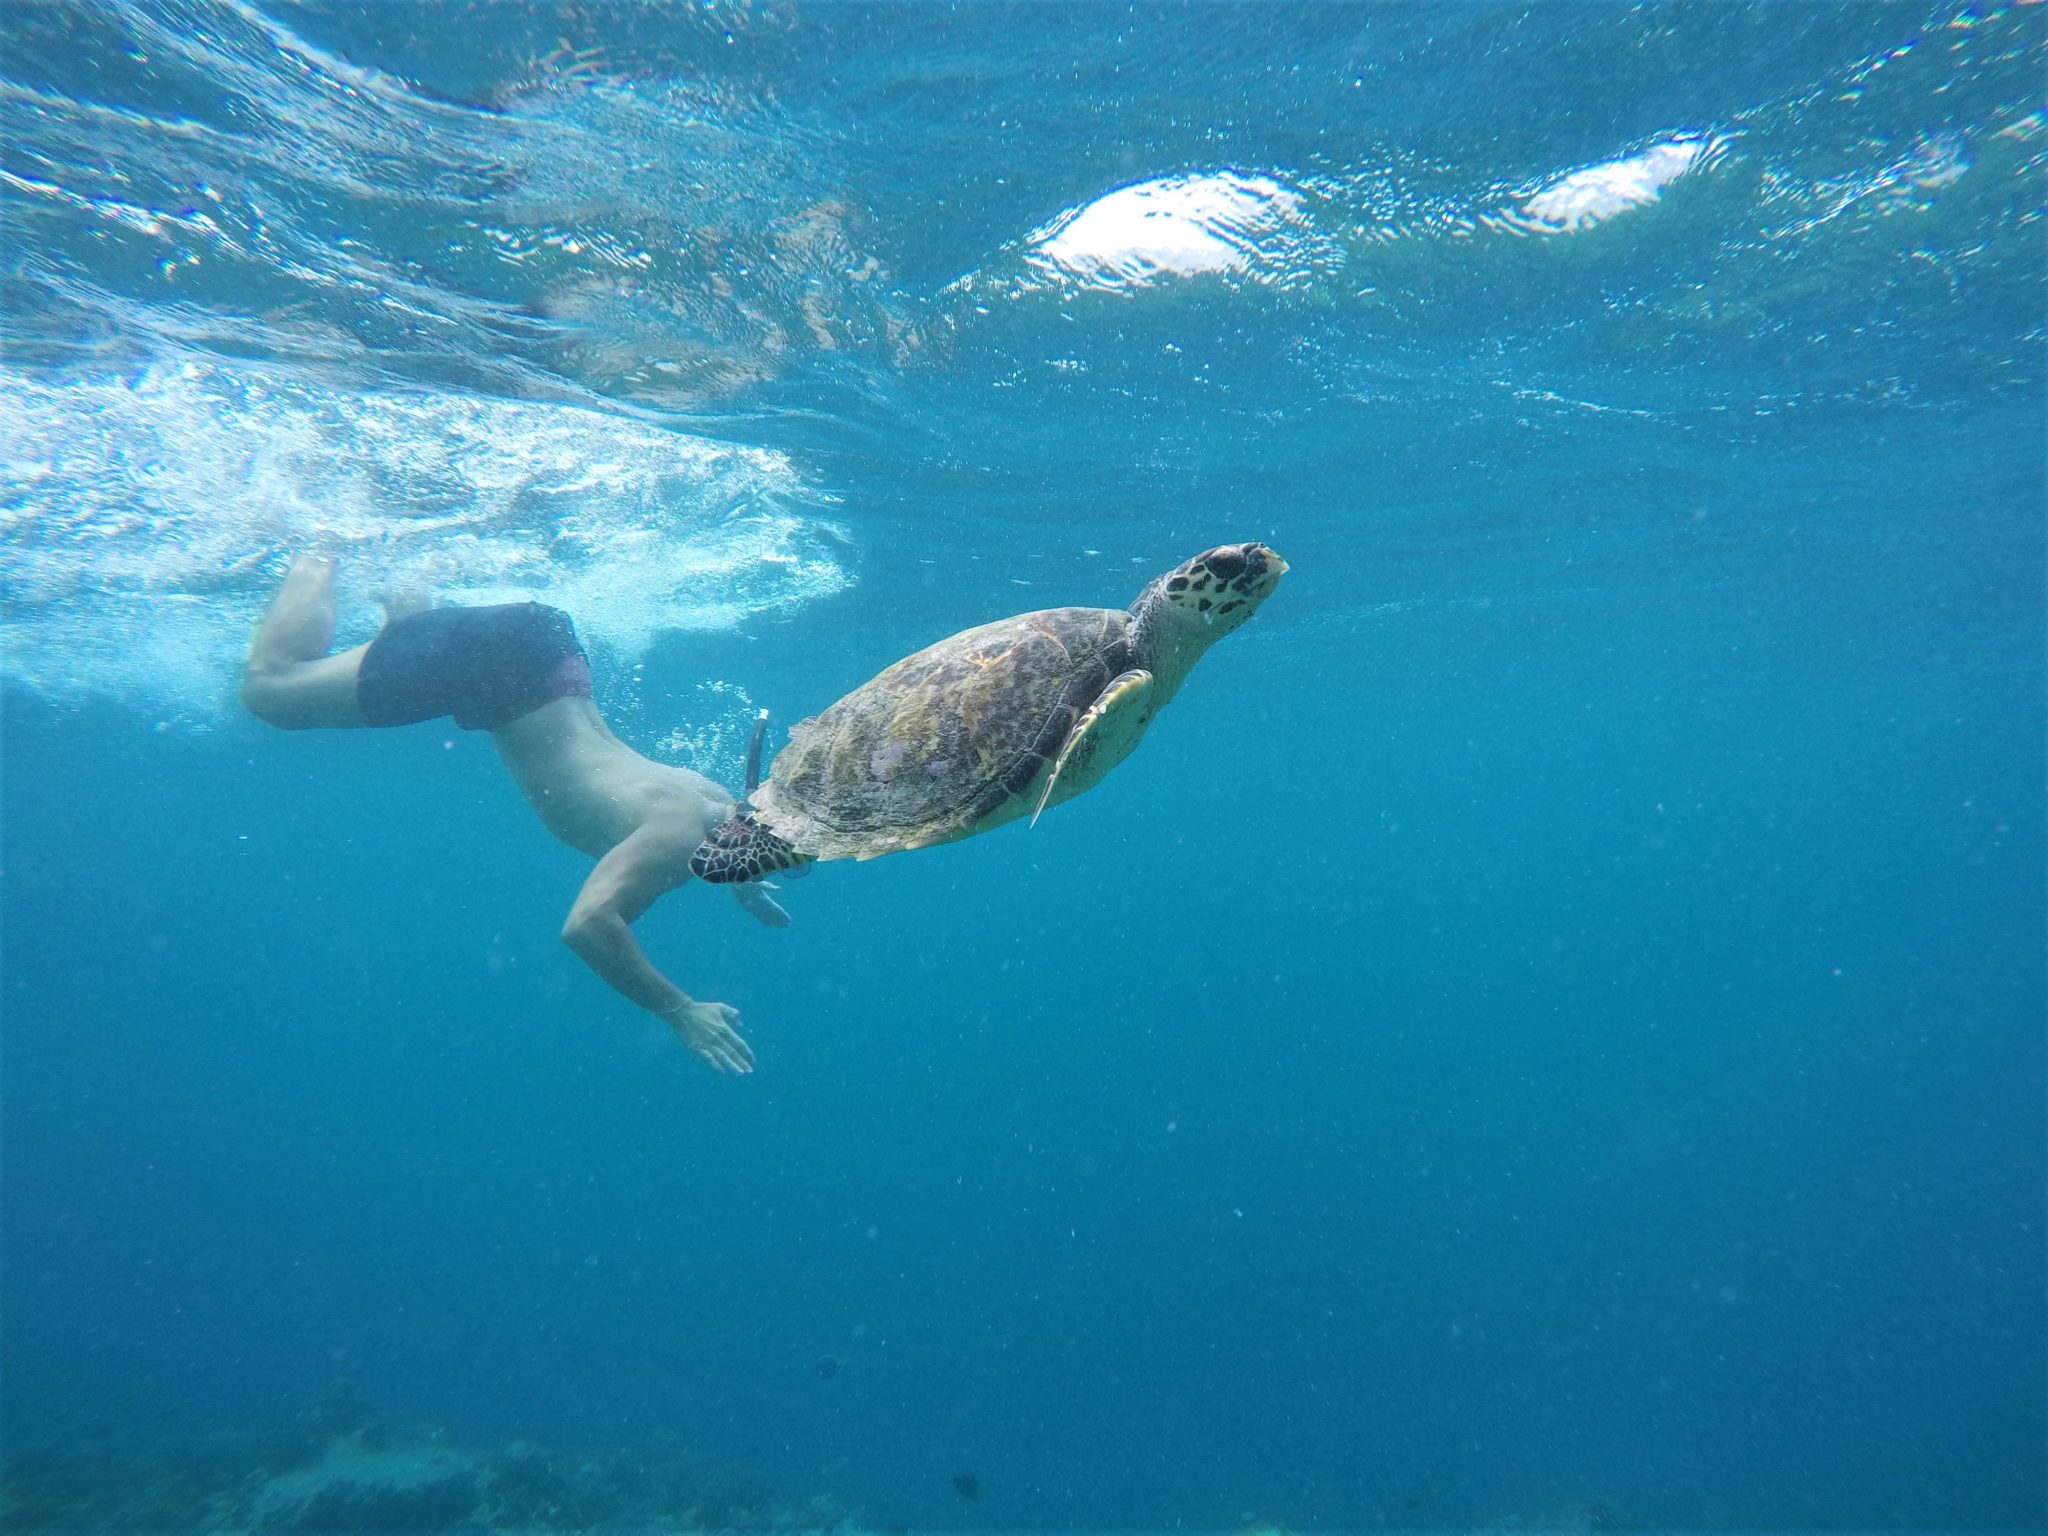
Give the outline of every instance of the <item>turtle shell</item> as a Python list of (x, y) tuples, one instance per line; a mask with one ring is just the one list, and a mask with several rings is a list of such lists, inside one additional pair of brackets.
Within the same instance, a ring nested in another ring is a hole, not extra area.
[(1074, 722), (1110, 680), (1132, 664), (1131, 619), (1125, 612), (1088, 608), (1063, 608), (1036, 612), (967, 630), (904, 659), (794, 730), (754, 801), (756, 817), (770, 830), (816, 858), (870, 857), (951, 840), (1004, 822), (1030, 809), (1029, 793), (1049, 767)]

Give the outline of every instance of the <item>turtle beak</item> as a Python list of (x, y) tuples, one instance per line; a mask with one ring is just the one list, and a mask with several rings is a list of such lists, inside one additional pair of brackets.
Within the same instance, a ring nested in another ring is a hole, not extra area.
[(1255, 553), (1263, 559), (1274, 579), (1285, 574), (1289, 569), (1288, 563), (1273, 550), (1261, 544), (1255, 543), (1247, 546), (1247, 554)]

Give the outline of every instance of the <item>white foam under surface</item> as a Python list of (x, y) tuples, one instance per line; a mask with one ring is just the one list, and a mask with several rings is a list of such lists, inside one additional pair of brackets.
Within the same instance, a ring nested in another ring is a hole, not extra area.
[(824, 505), (783, 454), (709, 440), (575, 406), (447, 394), (354, 394), (197, 361), (152, 366), (128, 377), (57, 383), (11, 374), (0, 388), (0, 583), (5, 583), (7, 676), (58, 702), (103, 695), (188, 722), (215, 718), (231, 702), (246, 638), (295, 550), (324, 549), (343, 559), (339, 644), (356, 643), (374, 632), (386, 594), (468, 603), (535, 598), (569, 609), (588, 645), (633, 659), (665, 631), (733, 628), (755, 615), (794, 608), (845, 588), (844, 536), (820, 515)]

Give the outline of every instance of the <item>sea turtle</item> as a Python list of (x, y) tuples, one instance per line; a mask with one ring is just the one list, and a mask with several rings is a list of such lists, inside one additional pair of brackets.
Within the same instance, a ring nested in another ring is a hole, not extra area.
[(691, 870), (709, 882), (741, 882), (822, 859), (867, 858), (962, 839), (1083, 793), (1124, 759), (1209, 646), (1244, 622), (1275, 589), (1287, 564), (1263, 544), (1246, 543), (1210, 549), (1150, 582), (1127, 611), (1069, 607), (1033, 612), (964, 631), (898, 662), (812, 719), (798, 723), (751, 802), (711, 834), (691, 858)]

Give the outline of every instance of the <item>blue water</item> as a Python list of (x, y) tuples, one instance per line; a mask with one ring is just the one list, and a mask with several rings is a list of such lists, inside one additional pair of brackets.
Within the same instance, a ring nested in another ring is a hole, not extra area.
[[(1994, 5), (400, 7), (115, 0), (0, 13), (6, 710), (0, 1427), (10, 1448), (263, 1432), (336, 1395), (468, 1446), (527, 1441), (610, 1454), (659, 1439), (874, 1526), (1584, 1525), (2038, 1527), (2044, 1511), (2043, 370), (2048, 9)], [(752, 710), (789, 722), (954, 629), (1038, 606), (1129, 603), (1145, 580), (1211, 543), (1257, 537), (1292, 563), (1278, 596), (1206, 659), (1127, 765), (1037, 826), (788, 883), (793, 928), (768, 932), (691, 886), (638, 925), (656, 964), (742, 1013), (759, 1071), (717, 1079), (556, 942), (585, 862), (545, 837), (480, 738), (447, 730), (285, 735), (237, 711), (240, 650), (293, 549), (340, 555), (343, 642), (368, 638), (384, 594), (554, 601), (575, 613), (613, 726), (640, 750), (735, 781)]]

